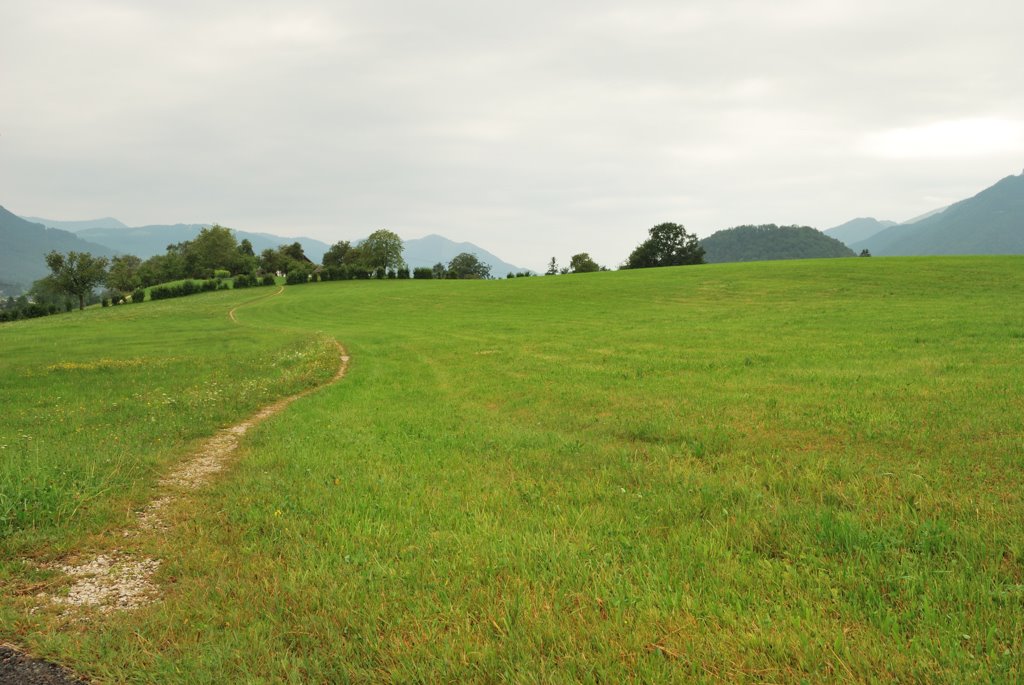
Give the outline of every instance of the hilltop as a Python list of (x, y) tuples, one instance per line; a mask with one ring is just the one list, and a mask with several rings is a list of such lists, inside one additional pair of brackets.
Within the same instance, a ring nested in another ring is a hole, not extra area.
[(747, 225), (719, 231), (699, 242), (705, 251), (705, 261), (712, 263), (843, 257), (855, 256), (853, 252), (840, 241), (808, 226), (780, 226), (768, 224), (759, 226)]
[(34, 281), (43, 277), (49, 273), (44, 257), (49, 251), (67, 252), (71, 251), (86, 252), (101, 256), (113, 256), (115, 250), (83, 239), (73, 233), (25, 220), (0, 206), (0, 274), (0, 294), (16, 295), (28, 289)]

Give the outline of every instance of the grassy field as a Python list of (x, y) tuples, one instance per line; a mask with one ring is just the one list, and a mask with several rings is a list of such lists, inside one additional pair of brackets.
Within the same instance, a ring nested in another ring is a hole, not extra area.
[[(350, 282), (293, 286), (238, 310), (234, 325), (227, 310), (271, 290), (233, 291), (1, 326), (0, 488), (0, 636), (111, 682), (568, 681), (1021, 681), (1024, 671), (1024, 258), (878, 258), (706, 266), (484, 282), (418, 281)], [(165, 560), (158, 575), (166, 597), (145, 609), (72, 623), (46, 611), (31, 613), (31, 588), (49, 578), (29, 562), (114, 543), (105, 537), (145, 500), (159, 474), (194, 441), (281, 394), (322, 381), (331, 374), (330, 336), (353, 355), (347, 379), (303, 399), (248, 434), (236, 467), (178, 511), (172, 532), (140, 543)]]

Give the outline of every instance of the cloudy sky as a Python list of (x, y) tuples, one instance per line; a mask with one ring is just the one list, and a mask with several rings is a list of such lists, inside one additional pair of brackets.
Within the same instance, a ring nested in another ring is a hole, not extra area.
[(0, 204), (19, 214), (69, 220), (113, 216), (130, 225), (214, 221), (240, 229), (316, 237), (327, 242), (362, 237), (381, 227), (410, 239), (432, 233), (479, 244), (508, 261), (535, 269), (583, 250), (610, 267), (619, 264), (655, 223), (675, 220), (700, 236), (743, 223), (806, 224), (825, 229), (860, 215), (901, 221), (965, 197), (1024, 167), (1024, 69), (1020, 68), (1024, 4), (1017, 0), (643, 0), (393, 1), (171, 1), (0, 0)]

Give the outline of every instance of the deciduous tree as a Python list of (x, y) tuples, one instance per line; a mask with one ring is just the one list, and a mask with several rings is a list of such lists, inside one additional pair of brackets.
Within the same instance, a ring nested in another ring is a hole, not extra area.
[(105, 282), (107, 275), (106, 271), (108, 260), (104, 257), (94, 257), (88, 252), (80, 252), (71, 251), (66, 255), (52, 251), (46, 255), (46, 262), (51, 271), (51, 277), (53, 285), (62, 291), (79, 298), (80, 310), (84, 310), (85, 298), (87, 294), (91, 293), (93, 288)]
[(704, 250), (700, 245), (696, 236), (688, 233), (682, 225), (674, 223), (663, 223), (649, 229), (649, 238), (638, 246), (630, 255), (625, 266), (627, 268), (640, 268), (700, 264), (704, 263)]

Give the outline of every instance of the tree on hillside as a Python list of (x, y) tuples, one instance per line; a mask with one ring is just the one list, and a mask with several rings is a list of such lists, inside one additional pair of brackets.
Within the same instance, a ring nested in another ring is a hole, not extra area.
[(367, 238), (357, 245), (363, 266), (372, 271), (393, 271), (406, 266), (403, 256), (403, 244), (401, 239), (396, 233), (382, 229), (374, 232)]
[(275, 249), (264, 249), (259, 258), (259, 268), (266, 273), (282, 273), (286, 274), (297, 270), (312, 272), (312, 261), (307, 258), (300, 243), (296, 242), (288, 245), (281, 245)]
[(682, 225), (674, 223), (663, 223), (649, 229), (649, 238), (638, 246), (629, 256), (625, 268), (640, 268), (700, 264), (704, 263), (704, 249), (700, 246), (696, 235), (688, 234)]
[(143, 261), (139, 257), (132, 255), (114, 256), (111, 261), (106, 282), (109, 287), (118, 291), (123, 295), (130, 293), (142, 285), (142, 280), (139, 272)]
[(353, 249), (349, 241), (339, 241), (329, 247), (324, 254), (322, 260), (323, 267), (340, 267), (347, 263), (346, 258)]
[(559, 267), (556, 258), (552, 257), (549, 263), (548, 268), (545, 273), (545, 275), (557, 275), (559, 272)]
[(104, 257), (94, 257), (88, 252), (78, 252), (72, 251), (65, 255), (52, 251), (46, 255), (46, 262), (51, 271), (52, 284), (63, 292), (73, 296), (77, 296), (79, 300), (80, 310), (84, 310), (85, 300), (87, 294), (91, 293), (93, 288), (103, 283), (107, 275), (106, 271), (108, 260)]
[(243, 261), (242, 256), (238, 249), (238, 243), (232, 230), (217, 224), (210, 227), (202, 229), (195, 239), (188, 242), (185, 248), (185, 253), (193, 258), (192, 271), (189, 275), (193, 277), (209, 277), (215, 270), (222, 269), (227, 270), (234, 274), (243, 270)]
[(281, 245), (278, 249), (280, 253), (298, 264), (311, 264), (312, 262), (305, 254), (302, 245), (296, 241), (291, 244), (285, 245)]
[(448, 278), (465, 279), (484, 279), (489, 278), (491, 266), (483, 262), (474, 254), (464, 252), (455, 256), (449, 263), (447, 269)]
[(433, 279), (442, 279), (446, 278), (447, 274), (447, 268), (445, 264), (438, 262), (432, 267)]
[(600, 266), (590, 257), (588, 253), (580, 253), (571, 257), (570, 264), (571, 271), (575, 273), (595, 272), (600, 270)]

